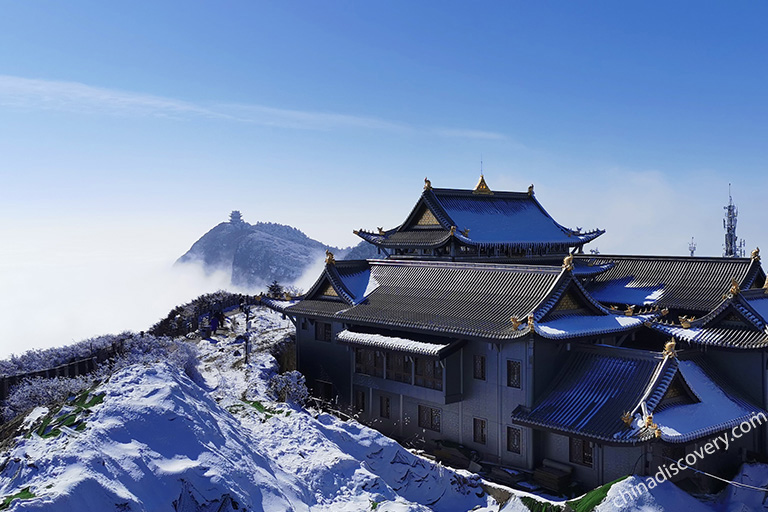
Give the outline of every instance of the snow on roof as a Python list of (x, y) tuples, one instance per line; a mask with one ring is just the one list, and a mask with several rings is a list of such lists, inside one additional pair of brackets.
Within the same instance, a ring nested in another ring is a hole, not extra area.
[(594, 298), (602, 302), (611, 303), (618, 303), (642, 305), (653, 305), (663, 296), (665, 286), (662, 282), (652, 286), (638, 286), (634, 280), (634, 276), (629, 276), (621, 279), (605, 282), (590, 288), (590, 292)]
[(624, 331), (641, 325), (646, 321), (654, 318), (658, 315), (646, 315), (628, 316), (611, 314), (603, 316), (591, 315), (587, 316), (581, 315), (565, 316), (534, 325), (536, 332), (544, 337), (560, 339)]
[(361, 302), (370, 293), (378, 287), (378, 283), (371, 276), (370, 268), (367, 267), (359, 270), (355, 270), (351, 272), (347, 272), (340, 268), (338, 269), (340, 279), (351, 295), (355, 304)]
[(571, 231), (556, 223), (533, 199), (525, 194), (510, 196), (502, 195), (486, 196), (445, 193), (436, 190), (435, 197), (459, 230), (470, 228), (469, 238), (489, 243), (517, 241), (524, 242), (571, 242), (579, 239), (567, 236)]
[(300, 301), (297, 299), (285, 300), (275, 299), (270, 297), (262, 297), (260, 303), (265, 306), (273, 310), (281, 313), (285, 313), (285, 309), (289, 307), (298, 303)]
[(768, 324), (768, 296), (758, 298), (753, 298), (747, 299), (748, 303), (762, 318)]
[(599, 255), (595, 256), (578, 256), (577, 259), (585, 259), (595, 264), (615, 263), (613, 267), (595, 277), (588, 287), (593, 296), (602, 302), (617, 304), (630, 304), (641, 305), (656, 304), (663, 307), (701, 312), (709, 312), (718, 305), (731, 286), (731, 280), (735, 278), (743, 290), (747, 290), (763, 272), (758, 261), (741, 258), (682, 257), (664, 256)]
[(376, 334), (358, 333), (347, 330), (343, 330), (336, 335), (336, 340), (350, 344), (368, 347), (409, 353), (418, 355), (434, 357), (439, 357), (440, 351), (448, 346), (447, 344), (438, 344), (421, 342), (405, 338), (387, 336)]
[(702, 401), (692, 404), (686, 404), (673, 406), (654, 413), (654, 420), (662, 430), (662, 439), (669, 442), (687, 442), (691, 440), (718, 432), (737, 424), (762, 410), (730, 395), (711, 379), (703, 369), (694, 361), (679, 361), (678, 370), (693, 392)]

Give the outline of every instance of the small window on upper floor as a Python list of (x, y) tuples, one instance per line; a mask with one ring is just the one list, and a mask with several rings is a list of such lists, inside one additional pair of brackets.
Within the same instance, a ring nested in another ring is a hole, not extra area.
[(480, 380), (486, 380), (486, 357), (483, 355), (479, 355), (475, 354), (473, 361), (473, 378)]
[(332, 341), (332, 327), (330, 323), (320, 322), (319, 321), (315, 323), (315, 338), (320, 341)]
[(507, 386), (515, 388), (521, 388), (521, 362), (517, 360), (507, 360)]

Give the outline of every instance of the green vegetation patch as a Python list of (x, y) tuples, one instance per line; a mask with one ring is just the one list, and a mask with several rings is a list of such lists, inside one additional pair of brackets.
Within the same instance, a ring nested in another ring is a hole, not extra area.
[(13, 495), (7, 496), (3, 498), (2, 502), (0, 502), (0, 510), (5, 510), (9, 508), (11, 503), (14, 499), (21, 499), (19, 500), (31, 499), (36, 496), (30, 491), (30, 487), (26, 487), (19, 492)]
[(627, 478), (627, 476), (623, 476), (589, 492), (577, 500), (568, 501), (567, 504), (576, 512), (592, 512), (605, 498), (610, 488), (615, 484)]
[[(290, 416), (292, 411), (286, 411), (267, 407), (257, 400), (251, 401), (243, 399), (242, 402), (253, 408), (260, 413), (264, 415), (264, 421), (274, 416), (282, 415), (286, 417)], [(226, 409), (233, 414), (243, 411), (245, 409), (245, 405), (239, 404), (233, 404)]]
[(85, 419), (91, 412), (91, 408), (103, 402), (105, 393), (93, 393), (94, 387), (78, 395), (68, 399), (68, 403), (52, 410), (49, 414), (44, 417), (42, 423), (35, 431), (41, 438), (54, 438), (60, 436), (62, 427), (74, 429), (75, 431), (82, 432), (85, 428)]

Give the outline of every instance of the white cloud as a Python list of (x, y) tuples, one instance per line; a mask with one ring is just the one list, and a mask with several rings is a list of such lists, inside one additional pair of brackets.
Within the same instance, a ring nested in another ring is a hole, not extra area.
[(470, 139), (493, 140), (505, 140), (508, 138), (503, 134), (495, 132), (476, 130), (445, 129), (436, 129), (434, 132), (439, 135), (449, 137), (465, 138)]
[(158, 96), (92, 86), (76, 82), (34, 79), (5, 75), (0, 75), (0, 106), (38, 110), (42, 109), (84, 113), (124, 116), (146, 116), (180, 118), (194, 116), (292, 129), (313, 130), (326, 130), (350, 128), (391, 131), (406, 133), (426, 133), (444, 137), (493, 140), (505, 140), (506, 136), (496, 132), (436, 127), (417, 127), (406, 123), (365, 116), (328, 112), (279, 108), (263, 105), (218, 103), (202, 104)]

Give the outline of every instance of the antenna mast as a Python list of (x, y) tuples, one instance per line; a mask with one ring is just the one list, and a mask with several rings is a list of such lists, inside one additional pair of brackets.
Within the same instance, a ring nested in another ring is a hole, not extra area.
[(688, 246), (690, 253), (690, 257), (694, 257), (697, 246), (695, 242), (694, 237), (692, 237), (690, 242), (689, 242)]
[(729, 204), (723, 208), (726, 212), (723, 221), (723, 227), (725, 231), (724, 257), (745, 257), (745, 240), (739, 240), (736, 234), (736, 230), (738, 214), (738, 209), (732, 200), (731, 185), (729, 182)]

